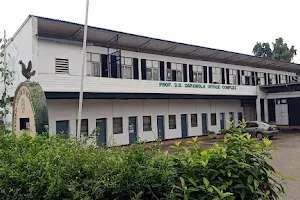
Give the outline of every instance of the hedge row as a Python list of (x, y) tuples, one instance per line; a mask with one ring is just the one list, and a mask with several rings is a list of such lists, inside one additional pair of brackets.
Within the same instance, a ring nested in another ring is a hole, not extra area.
[(91, 147), (87, 147), (80, 142), (69, 139), (65, 139), (53, 136), (49, 138), (44, 136), (31, 137), (27, 135), (17, 137), (0, 132), (0, 199), (135, 199), (205, 199), (209, 200), (228, 199), (275, 199), (279, 194), (285, 192), (282, 182), (283, 178), (266, 162), (266, 157), (272, 158), (269, 151), (275, 149), (271, 145), (271, 141), (264, 139), (263, 143), (257, 142), (247, 134), (242, 134), (240, 129), (236, 129), (231, 135), (225, 137), (223, 141), (209, 149), (201, 149), (201, 143), (195, 138), (186, 144), (177, 143), (173, 146), (175, 153), (171, 155), (160, 151), (159, 147), (147, 149), (143, 144), (135, 144), (130, 149), (122, 147), (114, 147), (106, 149)]

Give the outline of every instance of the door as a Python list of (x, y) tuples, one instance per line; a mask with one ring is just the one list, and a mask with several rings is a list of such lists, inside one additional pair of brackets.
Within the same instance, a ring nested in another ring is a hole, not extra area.
[(165, 139), (164, 126), (164, 116), (157, 116), (157, 121), (158, 137), (159, 139), (163, 140)]
[(133, 144), (136, 140), (137, 142), (137, 126), (136, 121), (137, 121), (136, 119), (138, 118), (134, 117), (129, 117), (129, 127), (128, 125), (129, 133), (129, 144)]
[(256, 109), (255, 102), (253, 101), (246, 101), (246, 100), (242, 102), (243, 106), (244, 119), (247, 121), (251, 121), (256, 120)]
[(220, 113), (220, 127), (221, 131), (223, 129), (225, 129), (225, 113)]
[(288, 105), (285, 99), (280, 99), (282, 100), (275, 100), (277, 101), (275, 106), (276, 122), (277, 125), (287, 125), (289, 124), (288, 113)]
[(207, 113), (202, 113), (202, 134), (205, 135), (207, 134)]
[(106, 125), (107, 127), (107, 122), (106, 118), (101, 118), (103, 119), (96, 119), (96, 127), (100, 128), (99, 129), (97, 137), (97, 145), (100, 146), (106, 146), (107, 134), (107, 130)]
[(187, 135), (187, 115), (186, 114), (182, 114), (181, 117), (181, 127), (182, 137), (187, 137), (188, 133)]

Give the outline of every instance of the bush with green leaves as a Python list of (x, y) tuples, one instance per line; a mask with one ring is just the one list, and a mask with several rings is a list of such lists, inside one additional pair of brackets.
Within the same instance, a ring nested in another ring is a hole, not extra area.
[(42, 136), (38, 136), (33, 138), (26, 134), (19, 138), (15, 136), (0, 134), (0, 199), (132, 199), (136, 198), (149, 199), (153, 196), (163, 197), (163, 192), (168, 190), (167, 182), (172, 175), (172, 170), (168, 169), (168, 157), (159, 153), (158, 148), (145, 149), (143, 144), (136, 144), (129, 150), (123, 147), (115, 147), (108, 149), (89, 147), (71, 139), (66, 139), (53, 136), (49, 138)]
[(274, 199), (279, 196), (279, 192), (284, 192), (284, 188), (281, 182), (283, 178), (277, 175), (274, 169), (266, 162), (266, 158), (270, 157), (270, 150), (276, 149), (271, 146), (271, 141), (264, 139), (262, 143), (258, 143), (247, 134), (242, 134), (240, 130), (225, 137), (223, 141), (208, 149), (201, 149), (201, 143), (195, 138), (189, 142), (188, 146), (178, 143), (173, 147), (177, 151), (173, 154), (161, 152), (159, 147), (146, 148), (144, 144), (137, 143), (129, 147), (96, 148), (75, 140), (54, 136), (48, 137), (39, 135), (33, 139), (27, 134), (17, 137), (0, 131), (0, 199), (135, 199), (210, 199)]
[(257, 142), (255, 138), (251, 138), (251, 134), (243, 134), (242, 131), (245, 127), (246, 123), (244, 122), (239, 129), (231, 129), (231, 134), (227, 135), (220, 144), (214, 144), (213, 148), (202, 150), (201, 143), (195, 139), (186, 143), (193, 146), (189, 148), (178, 143), (172, 147), (178, 151), (173, 156), (173, 167), (176, 171), (176, 178), (177, 182), (173, 190), (176, 197), (184, 199), (205, 199), (209, 200), (230, 199), (246, 200), (261, 199), (278, 199), (281, 195), (285, 193), (284, 182), (284, 178), (281, 173), (275, 171), (273, 167), (267, 163), (267, 159), (272, 159), (270, 151), (278, 148), (271, 146), (272, 141), (263, 138), (263, 143)]

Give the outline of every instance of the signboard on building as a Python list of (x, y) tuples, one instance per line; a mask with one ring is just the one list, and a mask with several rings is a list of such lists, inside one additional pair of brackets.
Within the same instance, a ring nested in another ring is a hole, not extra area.
[(232, 85), (228, 85), (212, 84), (194, 83), (179, 83), (163, 82), (159, 82), (159, 87), (172, 88), (193, 88), (206, 89), (204, 88), (211, 89), (217, 89), (232, 90), (236, 90), (236, 86)]

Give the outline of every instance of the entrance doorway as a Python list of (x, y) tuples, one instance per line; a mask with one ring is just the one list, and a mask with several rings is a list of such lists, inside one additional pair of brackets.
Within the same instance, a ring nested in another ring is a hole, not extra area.
[(187, 131), (187, 114), (182, 114), (181, 117), (181, 127), (182, 137), (187, 137), (188, 134), (187, 133), (188, 129)]
[(220, 129), (225, 129), (225, 113), (220, 113)]
[(207, 135), (207, 113), (202, 113), (202, 133), (203, 135)]
[(137, 126), (136, 121), (137, 123), (137, 117), (129, 117), (129, 128), (128, 126), (129, 130), (129, 144), (133, 144), (136, 140), (137, 142)]
[(106, 140), (107, 136), (106, 137), (107, 133), (106, 132), (107, 128), (106, 125), (107, 127), (107, 122), (106, 118), (101, 118), (103, 119), (96, 119), (96, 127), (99, 127), (99, 130), (97, 138), (97, 145), (100, 146), (106, 146), (107, 144)]
[(157, 125), (158, 133), (158, 137), (160, 140), (164, 140), (165, 138), (164, 122), (164, 116), (157, 116)]

